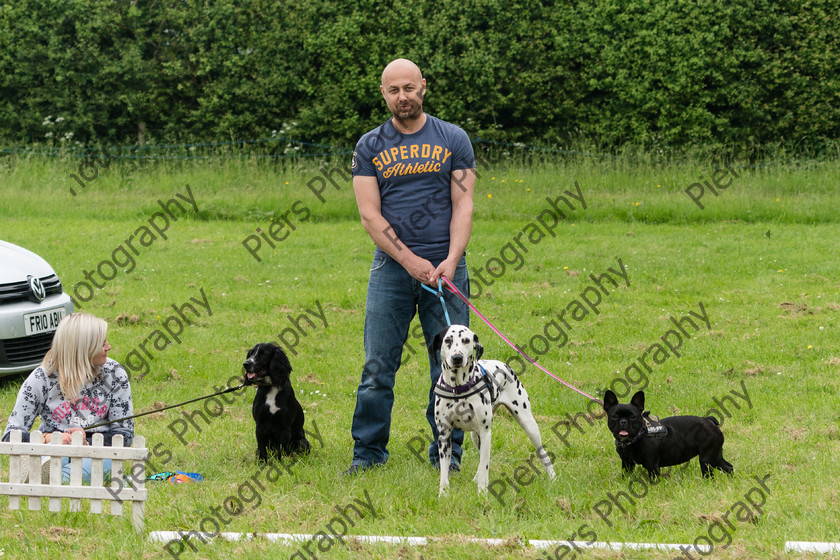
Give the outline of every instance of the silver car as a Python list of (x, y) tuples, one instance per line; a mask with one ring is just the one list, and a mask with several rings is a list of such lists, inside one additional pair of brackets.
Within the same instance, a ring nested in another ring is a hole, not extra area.
[(39, 365), (50, 346), (57, 324), (64, 316), (73, 312), (74, 307), (69, 295), (63, 292), (62, 284), (52, 268), (45, 260), (32, 252), (5, 241), (0, 241), (0, 377), (20, 373), (29, 373)]

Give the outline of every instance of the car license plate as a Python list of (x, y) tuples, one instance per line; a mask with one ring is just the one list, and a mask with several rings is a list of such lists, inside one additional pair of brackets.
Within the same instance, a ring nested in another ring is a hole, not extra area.
[(41, 312), (26, 314), (24, 316), (24, 329), (27, 336), (55, 331), (59, 322), (65, 315), (66, 311), (64, 307), (49, 309)]

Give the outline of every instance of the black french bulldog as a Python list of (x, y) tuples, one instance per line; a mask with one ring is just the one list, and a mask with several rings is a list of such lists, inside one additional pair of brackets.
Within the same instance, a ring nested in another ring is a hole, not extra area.
[(615, 438), (616, 449), (625, 472), (630, 473), (638, 463), (647, 470), (651, 480), (660, 475), (660, 468), (684, 463), (699, 455), (702, 476), (713, 476), (712, 467), (731, 474), (735, 468), (723, 458), (722, 451), (724, 437), (716, 417), (676, 416), (661, 419), (661, 426), (652, 429), (647, 426), (644, 409), (645, 400), (644, 391), (639, 391), (633, 396), (629, 404), (620, 404), (614, 392), (607, 390), (604, 397), (604, 408), (607, 414), (608, 426)]
[(277, 457), (310, 451), (310, 445), (304, 433), (304, 412), (296, 397), (290, 381), (291, 366), (287, 356), (279, 346), (269, 343), (260, 343), (251, 348), (243, 365), (245, 372), (244, 384), (258, 386), (253, 403), (252, 412), (255, 421), (259, 461), (266, 461), (270, 455)]

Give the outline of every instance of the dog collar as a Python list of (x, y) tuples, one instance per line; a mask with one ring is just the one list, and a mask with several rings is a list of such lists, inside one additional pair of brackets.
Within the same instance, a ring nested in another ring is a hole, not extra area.
[(627, 447), (637, 442), (646, 432), (645, 426), (643, 425), (640, 430), (632, 440), (626, 443), (622, 443), (617, 439), (615, 439), (615, 443), (616, 447), (622, 448)]
[(440, 380), (438, 382), (434, 388), (434, 393), (438, 396), (446, 398), (461, 398), (473, 395), (482, 391), (487, 387), (483, 386), (475, 387), (479, 384), (480, 378), (476, 377), (472, 377), (466, 384), (453, 387)]
[[(481, 365), (476, 364), (477, 369), (480, 371), (481, 375), (472, 375), (470, 379), (466, 384), (454, 387), (447, 384), (440, 378), (434, 388), (434, 394), (444, 398), (464, 398), (481, 392), (486, 389), (490, 389), (492, 394), (491, 379)], [(482, 385), (478, 386), (482, 380), (486, 382)]]

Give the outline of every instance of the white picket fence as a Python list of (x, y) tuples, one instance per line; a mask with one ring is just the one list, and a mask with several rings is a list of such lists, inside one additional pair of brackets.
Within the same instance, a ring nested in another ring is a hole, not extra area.
[[(84, 434), (80, 431), (73, 432), (71, 445), (62, 445), (59, 437), (51, 438), (51, 443), (44, 443), (43, 434), (38, 431), (30, 433), (30, 443), (21, 443), (21, 431), (12, 430), (9, 442), (0, 442), (0, 472), (8, 472), (8, 481), (0, 480), (0, 496), (8, 496), (8, 506), (11, 511), (21, 509), (21, 498), (27, 498), (29, 510), (40, 511), (42, 498), (48, 498), (48, 507), (51, 512), (61, 511), (62, 503), (69, 504), (69, 512), (80, 512), (82, 498), (90, 501), (90, 513), (103, 514), (103, 502), (110, 503), (110, 515), (124, 515), (124, 503), (131, 512), (134, 527), (139, 532), (144, 531), (144, 508), (147, 492), (144, 486), (148, 456), (144, 436), (134, 438), (133, 447), (123, 447), (123, 436), (114, 436), (111, 446), (104, 446), (102, 434), (94, 434), (91, 445), (83, 445)], [(92, 459), (90, 486), (82, 484), (82, 461), (85, 457)], [(62, 460), (65, 456), (70, 458), (70, 484), (62, 484)], [(103, 462), (106, 458), (112, 461), (110, 487), (105, 487)], [(28, 472), (23, 471), (28, 462)], [(7, 467), (5, 456), (9, 457)]]

